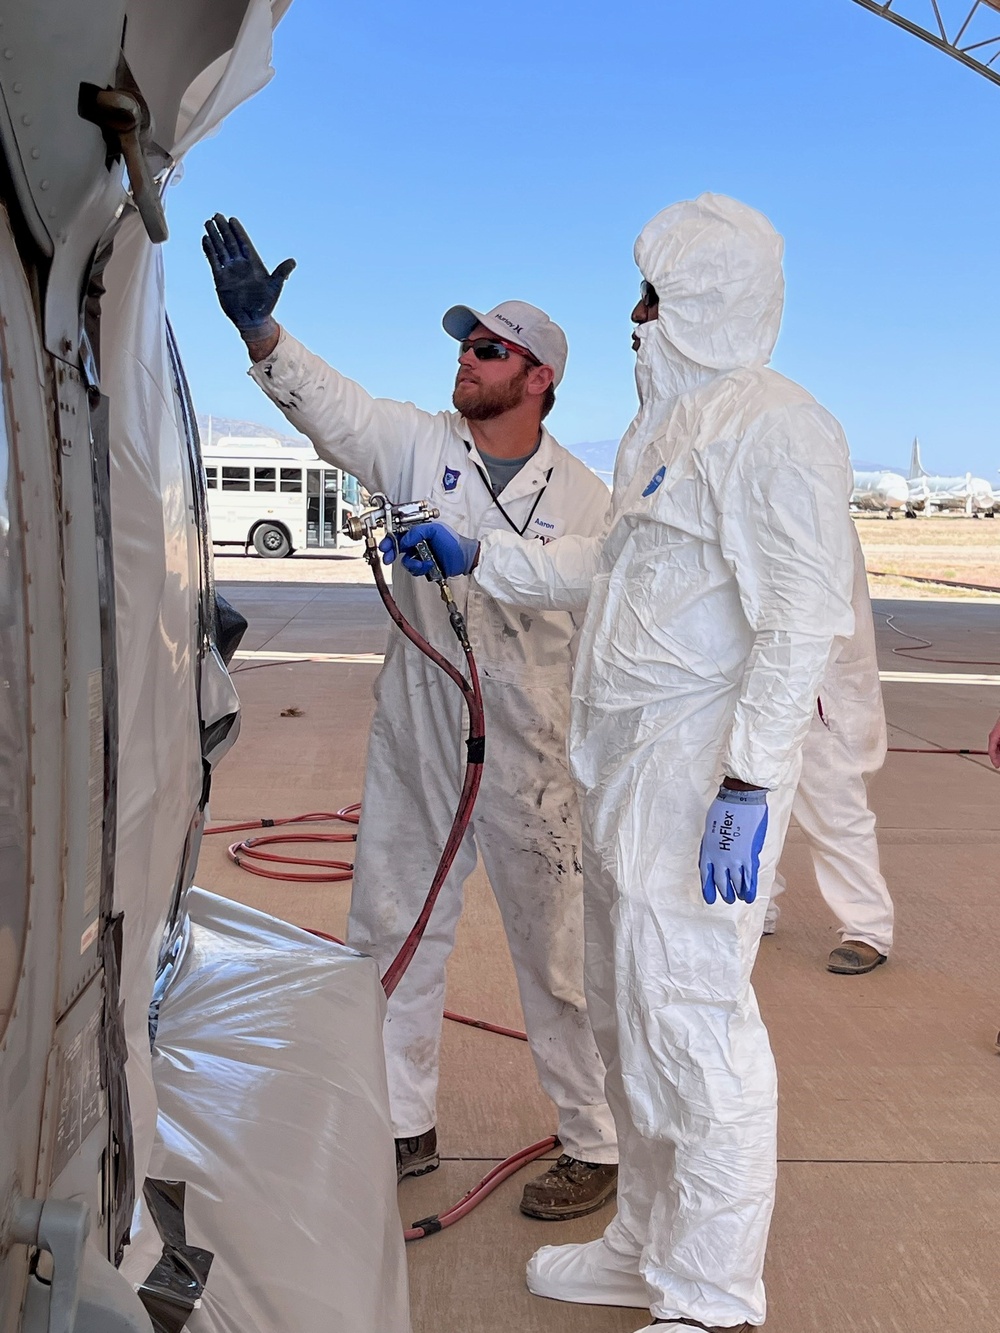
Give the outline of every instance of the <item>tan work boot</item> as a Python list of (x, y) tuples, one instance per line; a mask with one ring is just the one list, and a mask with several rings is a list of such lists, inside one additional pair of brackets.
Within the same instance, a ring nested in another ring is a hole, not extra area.
[(545, 1173), (529, 1182), (524, 1189), (519, 1210), (527, 1216), (543, 1220), (563, 1220), (583, 1216), (598, 1210), (615, 1193), (618, 1171), (617, 1165), (587, 1163), (563, 1154)]
[(399, 1138), (395, 1139), (397, 1170), (397, 1183), (407, 1177), (424, 1175), (438, 1168), (440, 1161), (437, 1147), (436, 1128), (433, 1127), (424, 1134), (409, 1138)]
[(868, 973), (887, 961), (887, 956), (882, 954), (871, 945), (858, 941), (846, 940), (838, 947), (830, 952), (827, 971), (838, 974), (855, 975)]

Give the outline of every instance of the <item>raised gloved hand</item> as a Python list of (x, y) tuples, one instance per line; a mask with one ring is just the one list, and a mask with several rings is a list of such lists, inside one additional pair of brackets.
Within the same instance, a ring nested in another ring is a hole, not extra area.
[(285, 282), (296, 266), (296, 260), (288, 258), (269, 273), (238, 219), (216, 214), (205, 226), (207, 235), (202, 238), (202, 245), (211, 267), (220, 304), (247, 344), (262, 341), (277, 331), (277, 325), (271, 316)]
[(415, 577), (432, 573), (432, 564), (415, 550), (420, 543), (426, 542), (444, 575), (450, 577), (469, 574), (478, 558), (480, 544), (477, 540), (464, 537), (443, 523), (431, 522), (416, 525), (397, 537), (386, 537), (379, 544), (385, 564), (391, 564), (399, 552), (404, 568)]
[(738, 897), (749, 904), (756, 898), (760, 854), (766, 834), (768, 815), (766, 789), (740, 791), (723, 786), (709, 809), (699, 857), (699, 867), (703, 895), (707, 903), (714, 904), (718, 893), (727, 904), (733, 904)]

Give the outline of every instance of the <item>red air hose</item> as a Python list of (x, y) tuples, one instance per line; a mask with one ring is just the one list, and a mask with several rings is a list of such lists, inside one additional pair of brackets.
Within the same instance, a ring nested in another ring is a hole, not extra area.
[[(417, 950), (438, 897), (466, 833), (480, 785), (485, 755), (485, 719), (478, 671), (463, 619), (451, 602), (450, 620), (465, 654), (469, 675), (468, 680), (406, 620), (388, 589), (374, 540), (366, 544), (365, 557), (371, 568), (379, 595), (392, 621), (409, 640), (456, 684), (463, 696), (469, 716), (466, 769), (456, 813), (430, 887), (415, 923), (381, 980), (387, 996), (391, 996)], [(268, 834), (232, 844), (228, 850), (230, 858), (241, 868), (262, 877), (314, 884), (341, 882), (350, 879), (354, 868), (349, 862), (285, 856), (259, 849), (292, 843), (343, 842), (356, 840), (356, 834), (326, 832), (322, 833)], [(316, 813), (276, 820), (261, 820), (221, 826), (206, 831), (211, 834), (331, 819), (358, 824), (357, 804), (332, 814)], [(278, 872), (261, 863), (317, 868), (328, 873)]]
[(463, 620), (455, 610), (452, 615), (452, 622), (461, 643), (469, 672), (468, 680), (442, 655), (427, 642), (406, 620), (389, 591), (374, 541), (368, 541), (364, 555), (371, 568), (380, 597), (390, 617), (404, 635), (412, 642), (453, 681), (462, 693), (469, 716), (469, 730), (465, 776), (455, 817), (429, 891), (414, 926), (382, 979), (387, 996), (391, 996), (414, 955), (428, 923), (431, 913), (466, 833), (480, 784), (485, 756), (485, 718), (478, 672)]
[(433, 1215), (415, 1222), (404, 1230), (404, 1240), (409, 1241), (419, 1240), (436, 1233), (456, 1223), (470, 1212), (512, 1174), (551, 1150), (557, 1142), (554, 1136), (550, 1136), (521, 1150), (496, 1166), (454, 1205), (442, 1213)]
[[(290, 857), (257, 850), (263, 846), (284, 845), (290, 843), (339, 843), (356, 841), (356, 833), (314, 832), (312, 833), (268, 834), (255, 838), (248, 838), (230, 845), (227, 850), (230, 858), (235, 864), (249, 873), (272, 879), (315, 884), (346, 882), (353, 877), (353, 863), (345, 861)], [(254, 828), (270, 828), (293, 824), (332, 821), (336, 820), (358, 825), (360, 805), (354, 804), (336, 812), (317, 812), (277, 819), (262, 819), (218, 826), (205, 831), (210, 834), (232, 833)], [(323, 868), (332, 872), (324, 874), (271, 870), (256, 862)]]

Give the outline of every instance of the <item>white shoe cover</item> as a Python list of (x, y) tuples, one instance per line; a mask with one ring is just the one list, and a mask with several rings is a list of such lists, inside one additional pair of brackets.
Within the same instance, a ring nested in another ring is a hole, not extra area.
[(535, 1295), (566, 1302), (648, 1309), (651, 1297), (647, 1286), (637, 1272), (638, 1260), (627, 1260), (612, 1252), (601, 1238), (587, 1243), (542, 1247), (532, 1257), (527, 1266), (526, 1278), (529, 1291)]
[[(636, 1333), (692, 1333), (692, 1326), (688, 1324), (667, 1321), (654, 1325), (650, 1324), (645, 1326), (641, 1329), (636, 1331)], [(747, 1325), (739, 1325), (732, 1332), (736, 1333), (736, 1329), (745, 1327)]]

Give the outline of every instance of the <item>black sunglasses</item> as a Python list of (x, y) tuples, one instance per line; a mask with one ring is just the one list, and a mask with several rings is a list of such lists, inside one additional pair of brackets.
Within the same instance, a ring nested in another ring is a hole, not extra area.
[(460, 341), (460, 356), (472, 350), (477, 360), (481, 361), (500, 360), (507, 360), (512, 352), (520, 355), (535, 365), (541, 364), (527, 349), (502, 339), (481, 337), (473, 339), (464, 339)]
[(659, 304), (659, 298), (652, 284), (643, 279), (640, 286), (640, 302), (647, 308)]

